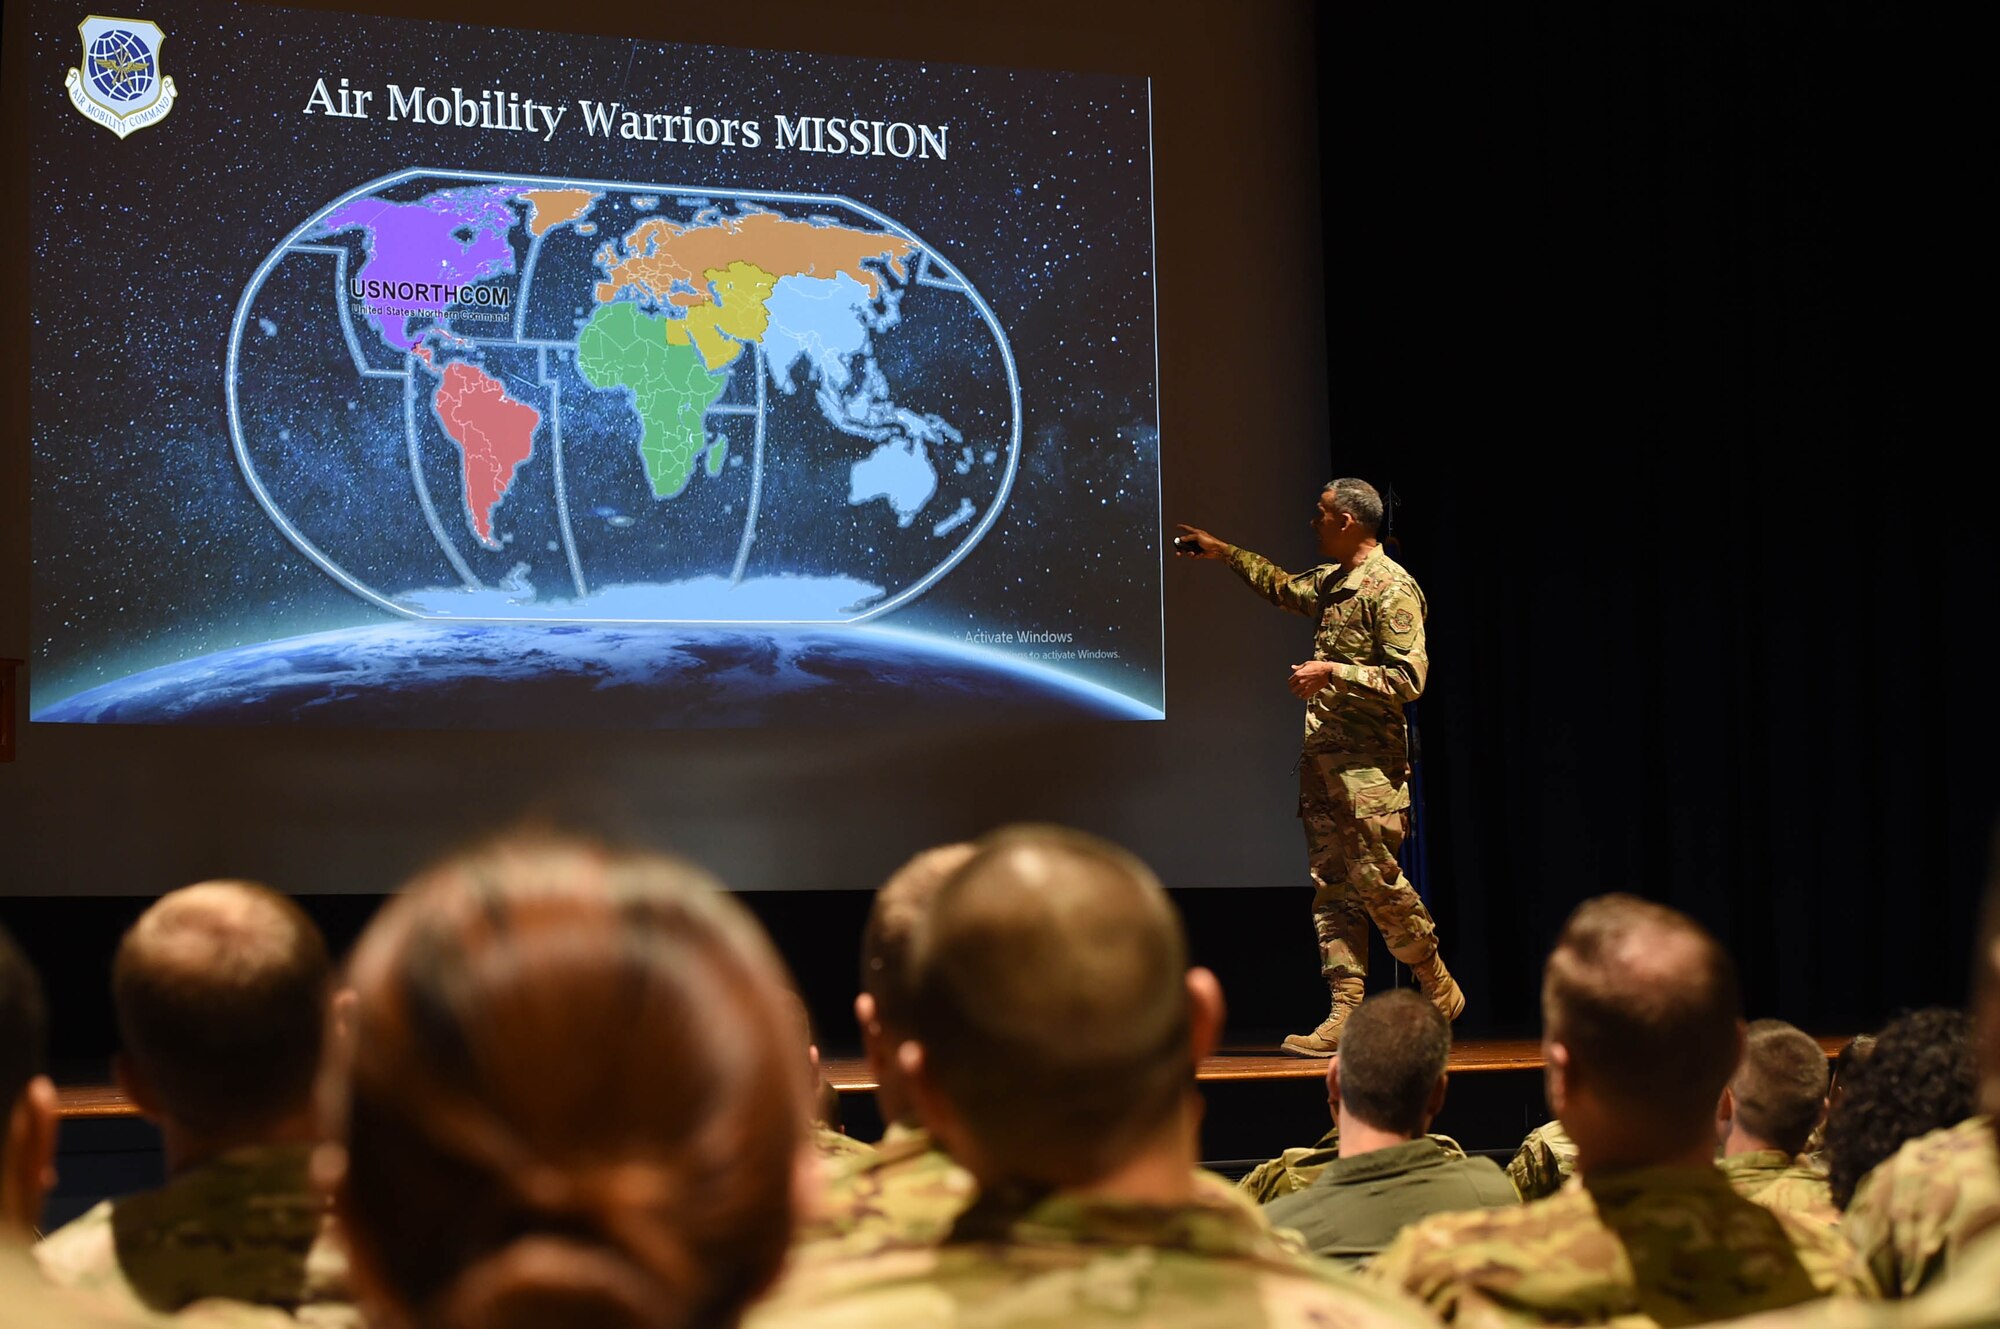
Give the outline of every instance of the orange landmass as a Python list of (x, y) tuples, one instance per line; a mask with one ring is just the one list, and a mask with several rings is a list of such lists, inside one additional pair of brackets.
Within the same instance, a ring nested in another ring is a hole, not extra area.
[(580, 217), (601, 194), (578, 188), (525, 191), (518, 196), (530, 203), (528, 226), (531, 235), (538, 237), (553, 227)]
[[(805, 275), (829, 278), (843, 271), (862, 284), (872, 300), (879, 294), (879, 276), (861, 265), (864, 258), (884, 258), (899, 278), (904, 276), (903, 260), (915, 249), (913, 243), (899, 236), (844, 227), (815, 225), (762, 212), (706, 226), (685, 229), (662, 219), (648, 220), (624, 238), (622, 260), (610, 245), (599, 254), (610, 275), (595, 288), (598, 302), (610, 302), (622, 286), (636, 286), (652, 297), (685, 307), (707, 303), (710, 297), (695, 274), (728, 267), (731, 262), (746, 262), (774, 276)], [(694, 285), (696, 292), (669, 293), (676, 281)]]

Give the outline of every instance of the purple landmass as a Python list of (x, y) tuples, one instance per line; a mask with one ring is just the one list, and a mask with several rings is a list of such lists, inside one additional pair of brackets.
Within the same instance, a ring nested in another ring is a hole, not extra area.
[[(314, 233), (315, 239), (358, 228), (366, 233), (368, 259), (355, 276), (358, 280), (459, 285), (513, 270), (514, 256), (506, 235), (520, 220), (506, 202), (521, 190), (503, 185), (440, 192), (407, 204), (372, 198), (355, 199), (328, 215)], [(405, 353), (420, 339), (409, 334), (410, 312), (376, 312), (370, 318), (388, 344)], [(414, 311), (441, 316), (451, 301), (419, 297), (367, 300), (380, 310)], [(453, 233), (470, 227), (473, 233), (470, 242), (462, 241)]]

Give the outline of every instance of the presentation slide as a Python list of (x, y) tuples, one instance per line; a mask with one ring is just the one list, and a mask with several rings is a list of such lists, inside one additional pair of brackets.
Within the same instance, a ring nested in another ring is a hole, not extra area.
[(31, 118), (31, 720), (60, 723), (465, 728), (795, 726), (899, 720), (1159, 719), (1165, 712), (1150, 84), (1143, 78), (852, 58), (217, 4), (177, 3), (118, 19), (33, 0), (28, 38)]

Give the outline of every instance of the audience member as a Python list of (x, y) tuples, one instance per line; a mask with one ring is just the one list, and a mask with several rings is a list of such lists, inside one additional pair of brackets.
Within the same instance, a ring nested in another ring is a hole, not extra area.
[(265, 886), (218, 880), (171, 892), (148, 908), (122, 939), (113, 964), (113, 1001), (123, 1047), (115, 1063), (119, 1085), (161, 1132), (168, 1180), (162, 1188), (103, 1202), (47, 1238), (35, 1252), (50, 1281), (84, 1290), (128, 1309), (170, 1313), (209, 1297), (278, 1308), (319, 1325), (358, 1325), (338, 1247), (327, 1232), (326, 1205), (309, 1180), (310, 1152), (318, 1136), (313, 1096), (333, 979), (323, 938), (297, 904)]
[(1544, 1045), (1550, 1102), (1577, 1149), (1577, 1181), (1550, 1197), (1520, 1207), (1436, 1216), (1410, 1228), (1371, 1265), (1370, 1275), (1414, 1293), (1445, 1319), (1524, 1324), (1686, 1325), (1782, 1307), (1830, 1293), (1868, 1294), (1873, 1288), (1839, 1233), (1821, 1224), (1759, 1207), (1737, 1195), (1714, 1164), (1714, 1108), (1738, 1061), (1743, 1042), (1735, 967), (1726, 952), (1691, 919), (1662, 906), (1615, 894), (1584, 903), (1570, 918), (1544, 970)]
[(1404, 1226), (1433, 1214), (1518, 1204), (1518, 1193), (1499, 1167), (1490, 1160), (1450, 1153), (1424, 1134), (1447, 1096), (1450, 1025), (1429, 1000), (1409, 988), (1369, 997), (1350, 1015), (1327, 1073), (1329, 1104), (1339, 1129), (1338, 1156), (1306, 1190), (1271, 1203), (1264, 1212), (1274, 1226), (1298, 1231), (1312, 1251), (1353, 1267), (1381, 1252)]
[(13, 1329), (115, 1329), (127, 1322), (112, 1320), (88, 1305), (80, 1295), (51, 1288), (37, 1270), (28, 1245), (53, 1175), (58, 1113), (56, 1088), (42, 1070), (46, 1036), (46, 1014), (39, 978), (4, 928), (0, 928), (0, 1313), (0, 1324)]
[(913, 1037), (899, 1051), (905, 1086), (930, 1132), (979, 1180), (980, 1196), (934, 1250), (886, 1250), (794, 1281), (757, 1318), (765, 1326), (896, 1325), (900, 1327), (1147, 1324), (1414, 1325), (1423, 1321), (1414, 1307), (1287, 1250), (1250, 1207), (1208, 1192), (1196, 1178), (1194, 1065), (1213, 1046), (1223, 1016), (1220, 989), (1208, 971), (1188, 968), (1180, 921), (1152, 874), (1132, 856), (1087, 836), (1053, 829), (1019, 828), (996, 833), (943, 886), (915, 927)]
[(1850, 1206), (1861, 1179), (1912, 1139), (1962, 1122), (1976, 1110), (1976, 1068), (1969, 1021), (1963, 1013), (1940, 1007), (1902, 1014), (1879, 1033), (1874, 1052), (1844, 1088), (1840, 1114), (1828, 1121), (1829, 1184), (1836, 1204), (1844, 1210)]
[(1717, 1110), (1717, 1132), (1724, 1174), (1740, 1195), (1768, 1208), (1786, 1210), (1829, 1224), (1840, 1221), (1826, 1179), (1804, 1162), (1800, 1154), (1827, 1111), (1828, 1059), (1816, 1041), (1791, 1024), (1775, 1020), (1760, 1020), (1747, 1027), (1743, 1060), (1721, 1095)]
[(1808, 1162), (1823, 1176), (1828, 1173), (1829, 1165), (1825, 1150), (1826, 1123), (1839, 1108), (1843, 1098), (1844, 1086), (1872, 1055), (1876, 1040), (1873, 1034), (1860, 1034), (1848, 1040), (1833, 1061), (1827, 1099), (1827, 1112), (1810, 1137), (1805, 1153)]
[(806, 1088), (811, 1126), (810, 1141), (825, 1177), (837, 1176), (861, 1165), (876, 1156), (875, 1147), (847, 1135), (841, 1127), (838, 1092), (824, 1072), (815, 1031), (806, 1005), (798, 993), (790, 993), (789, 1000), (799, 1038), (806, 1046)]
[(1560, 1121), (1552, 1120), (1533, 1130), (1525, 1137), (1505, 1171), (1524, 1201), (1539, 1199), (1554, 1195), (1576, 1171), (1576, 1148)]
[(659, 1329), (728, 1327), (776, 1275), (792, 1232), (794, 1190), (808, 1173), (806, 1090), (783, 966), (751, 917), (698, 870), (666, 860), (553, 838), (501, 840), (463, 854), (419, 877), (367, 929), (351, 965), (354, 1033), (351, 1065), (329, 1077), (329, 1101), (344, 1144), (326, 1149), (320, 1168), (350, 1241), (355, 1285), (381, 1322), (402, 1329)]
[(812, 1215), (800, 1225), (798, 1260), (849, 1258), (894, 1245), (925, 1246), (937, 1243), (974, 1196), (974, 1180), (941, 1149), (917, 1120), (897, 1053), (912, 1031), (913, 985), (910, 950), (915, 927), (947, 877), (973, 856), (972, 845), (958, 844), (927, 850), (906, 863), (877, 891), (862, 937), (860, 993), (855, 1000), (855, 1015), (863, 1036), (865, 1054), (878, 1084), (876, 1099), (887, 1128), (873, 1158), (828, 1179)]

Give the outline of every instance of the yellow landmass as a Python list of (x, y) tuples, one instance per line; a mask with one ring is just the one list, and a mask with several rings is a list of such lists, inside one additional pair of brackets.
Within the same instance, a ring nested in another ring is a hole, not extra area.
[(710, 372), (731, 363), (742, 351), (743, 343), (759, 340), (768, 328), (769, 315), (764, 303), (771, 295), (778, 277), (753, 264), (739, 260), (704, 272), (714, 299), (690, 308), (683, 318), (666, 320), (666, 340), (671, 344), (696, 346)]

